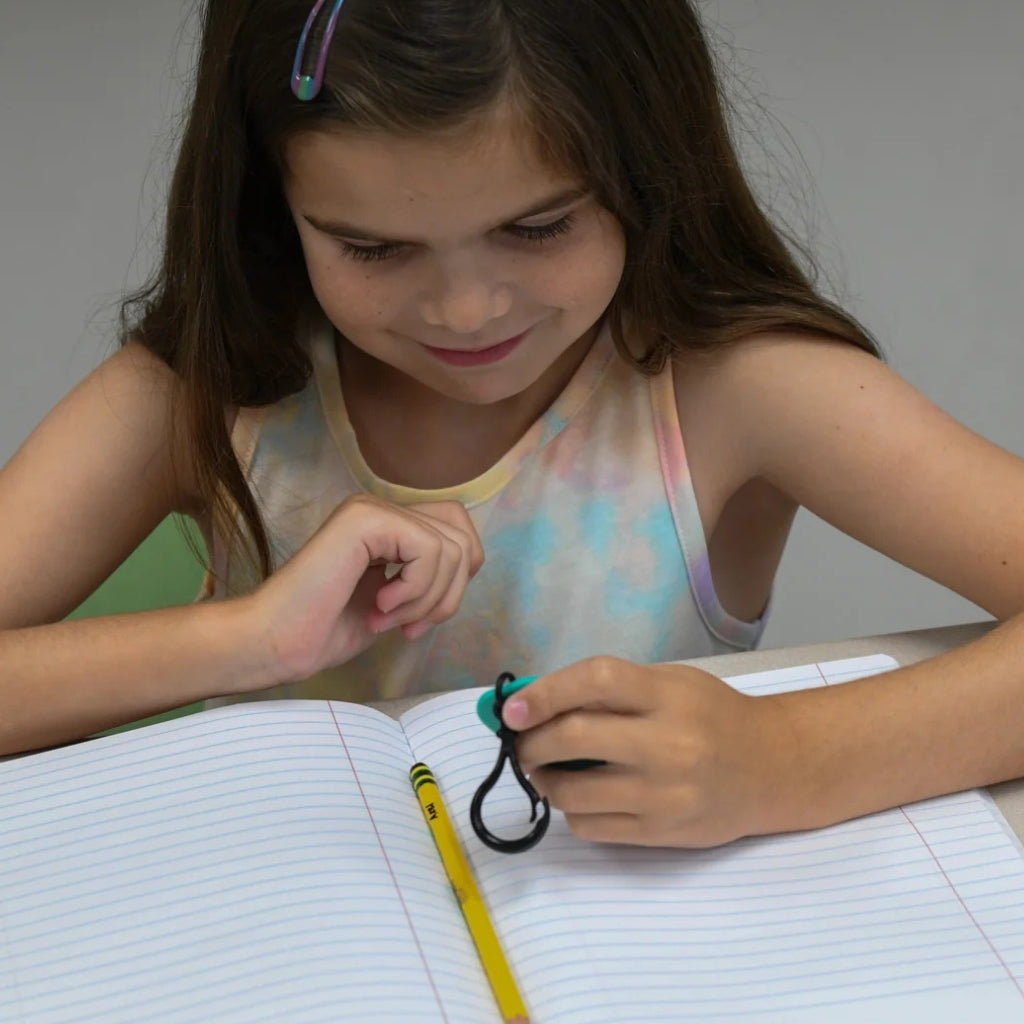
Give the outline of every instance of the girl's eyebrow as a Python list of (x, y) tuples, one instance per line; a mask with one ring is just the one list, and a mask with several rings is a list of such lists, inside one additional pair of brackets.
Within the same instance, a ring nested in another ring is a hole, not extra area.
[[(336, 237), (387, 244), (396, 244), (407, 243), (411, 239), (400, 239), (370, 231), (367, 228), (336, 220), (322, 220), (309, 213), (302, 213), (303, 218), (313, 227), (324, 234)], [(561, 191), (545, 198), (505, 220), (501, 224), (509, 224), (557, 210), (588, 195), (587, 190), (578, 187)]]

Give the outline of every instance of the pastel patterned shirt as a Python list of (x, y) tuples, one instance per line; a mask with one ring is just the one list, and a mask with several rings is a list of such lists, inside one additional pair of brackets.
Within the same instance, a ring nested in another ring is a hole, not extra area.
[[(346, 496), (365, 491), (397, 504), (455, 499), (465, 506), (481, 538), (487, 561), (468, 587), (458, 614), (411, 643), (393, 629), (359, 657), (307, 681), (253, 694), (253, 699), (308, 697), (368, 701), (491, 683), (501, 670), (520, 675), (547, 672), (592, 655), (609, 654), (647, 663), (710, 655), (755, 646), (765, 621), (743, 622), (723, 611), (712, 586), (705, 539), (689, 475), (670, 368), (648, 379), (620, 359), (605, 328), (561, 394), (495, 466), (459, 486), (426, 491), (386, 482), (368, 468), (347, 415), (331, 329), (314, 330), (309, 341), (314, 372), (306, 388), (262, 410), (246, 409), (238, 416), (233, 439), (268, 528), (277, 566), (298, 550)], [(213, 537), (210, 589), (214, 597), (250, 591), (258, 583), (249, 561)]]

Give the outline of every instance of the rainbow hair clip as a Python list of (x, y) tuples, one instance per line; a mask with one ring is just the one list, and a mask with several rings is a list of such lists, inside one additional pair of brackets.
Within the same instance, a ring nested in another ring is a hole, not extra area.
[(344, 0), (334, 0), (333, 7), (324, 31), (313, 75), (303, 73), (308, 38), (326, 0), (316, 0), (303, 29), (297, 48), (291, 79), (291, 88), (294, 95), (301, 101), (310, 101), (318, 95), (322, 87), (328, 52)]

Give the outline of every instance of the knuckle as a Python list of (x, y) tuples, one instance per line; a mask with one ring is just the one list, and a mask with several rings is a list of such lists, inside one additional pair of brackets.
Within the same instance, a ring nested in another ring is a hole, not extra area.
[(443, 541), (444, 554), (446, 561), (457, 567), (464, 561), (465, 549), (456, 539), (446, 536)]
[(588, 659), (587, 663), (588, 671), (592, 684), (602, 692), (612, 689), (622, 677), (625, 663), (622, 659), (607, 655), (601, 655)]
[(472, 531), (472, 523), (468, 511), (462, 503), (457, 501), (452, 501), (447, 503), (451, 510), (455, 521), (460, 524), (463, 529), (468, 531)]
[(581, 715), (569, 714), (563, 718), (560, 731), (561, 740), (567, 749), (574, 749), (583, 745), (586, 741), (588, 730), (586, 722)]
[(707, 796), (704, 788), (694, 783), (683, 783), (674, 787), (671, 797), (672, 816), (678, 822), (691, 824), (703, 817), (707, 809)]
[(473, 554), (473, 540), (471, 535), (465, 531), (456, 527), (452, 527), (447, 531), (449, 542), (460, 560), (468, 560), (472, 558)]
[(707, 742), (700, 737), (690, 732), (682, 732), (665, 740), (661, 747), (659, 759), (664, 770), (689, 773), (697, 771), (708, 759), (710, 753)]
[(461, 530), (472, 529), (468, 513), (460, 502), (452, 500), (423, 503), (416, 506), (417, 510), (444, 524), (451, 529)]

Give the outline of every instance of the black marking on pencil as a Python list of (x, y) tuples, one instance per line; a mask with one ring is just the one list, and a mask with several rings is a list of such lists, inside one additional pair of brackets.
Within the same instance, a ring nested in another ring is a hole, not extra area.
[(409, 773), (414, 792), (418, 792), (421, 787), (425, 784), (432, 784), (436, 786), (436, 781), (432, 773), (426, 765), (422, 763), (417, 763), (412, 766)]

